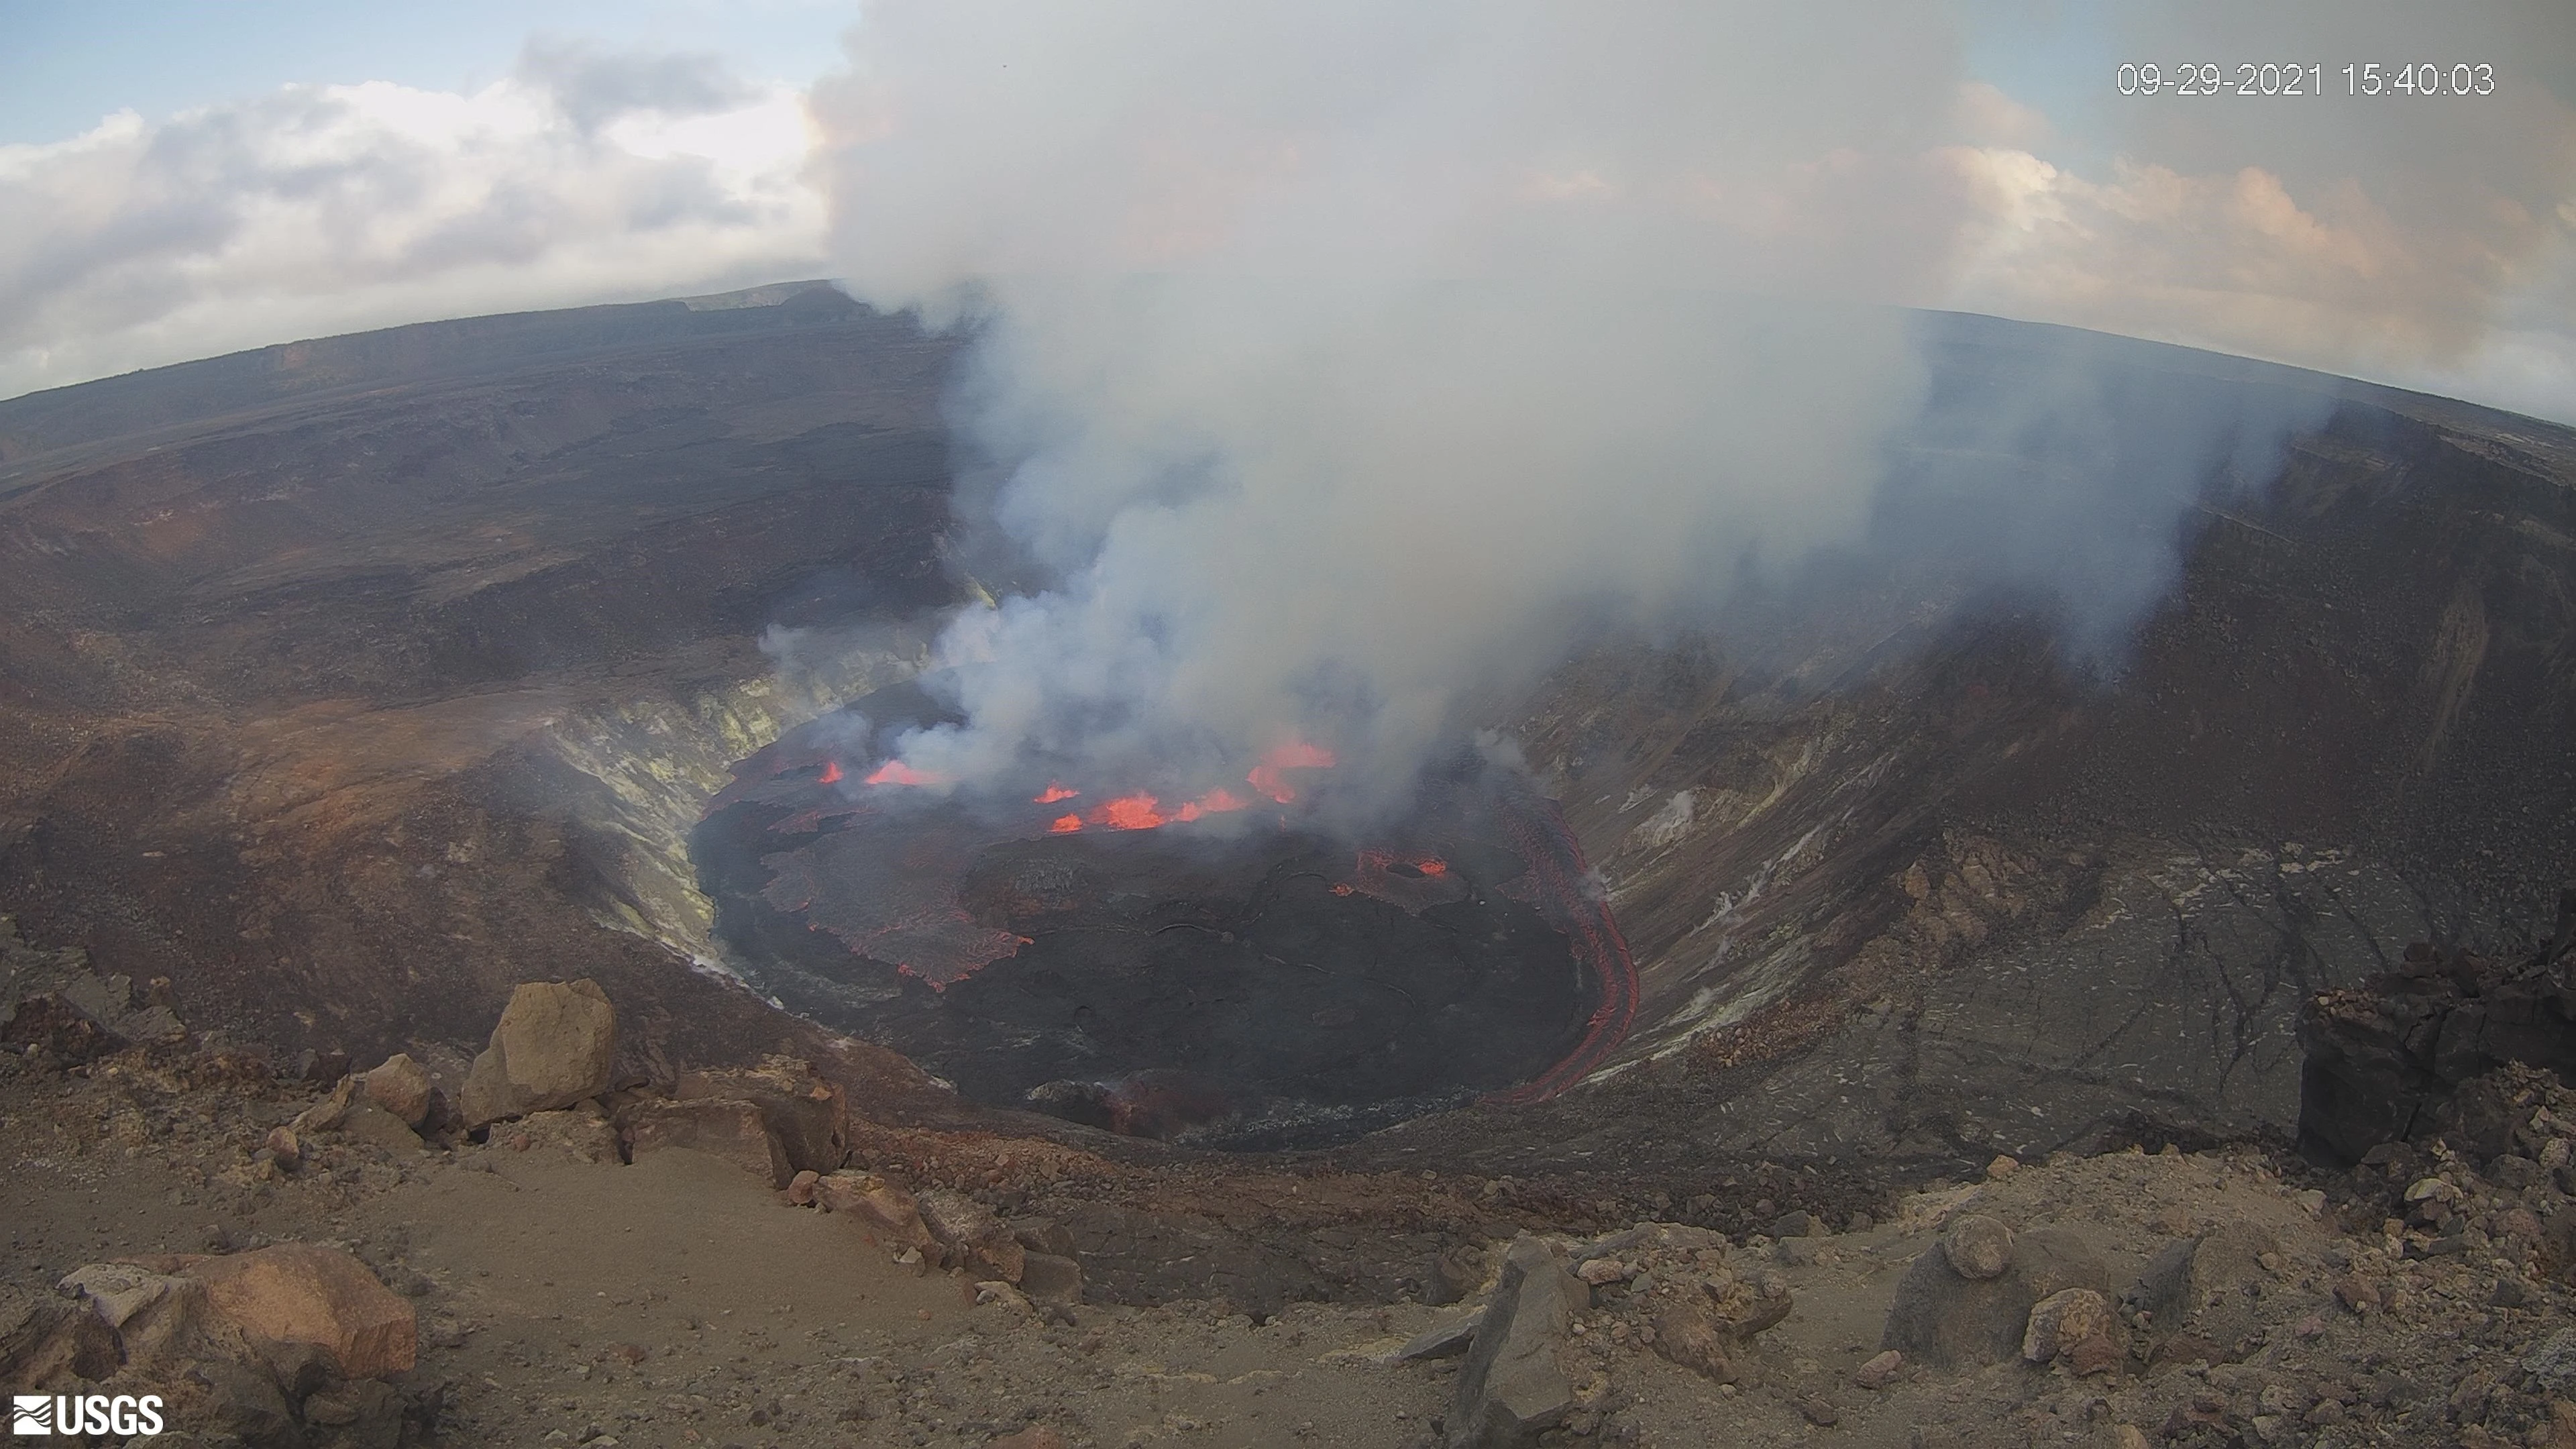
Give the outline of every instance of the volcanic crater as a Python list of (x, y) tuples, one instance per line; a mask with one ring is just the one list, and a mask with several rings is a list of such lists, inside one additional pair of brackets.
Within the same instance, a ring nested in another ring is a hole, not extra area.
[[(1747, 1157), (1928, 1173), (2114, 1139), (2148, 1117), (2165, 1136), (2287, 1134), (2297, 1119), (2297, 1006), (2434, 939), (2506, 950), (2548, 927), (2576, 828), (2576, 432), (2486, 408), (2175, 348), (1966, 316), (1916, 319), (1933, 391), (1890, 476), (1880, 524), (1912, 545), (1934, 519), (2010, 521), (2055, 496), (2129, 498), (2170, 435), (2236, 404), (2303, 417), (2274, 460), (2172, 495), (2179, 519), (2135, 524), (2170, 542), (2174, 573), (2105, 676), (2069, 667), (2044, 609), (1978, 594), (1915, 549), (1860, 553), (1830, 588), (1721, 636), (1601, 641), (1520, 698), (1485, 701), (1471, 720), (1518, 743), (1540, 804), (1465, 834), (1354, 840), (1263, 822), (1248, 811), (1124, 832), (1087, 819), (1123, 781), (1015, 785), (1008, 830), (973, 812), (918, 835), (961, 852), (931, 875), (997, 950), (944, 989), (838, 913), (895, 910), (900, 871), (798, 908), (780, 879), (854, 849), (893, 818), (820, 811), (938, 795), (857, 791), (885, 750), (824, 757), (819, 719), (918, 675), (940, 618), (978, 595), (956, 538), (961, 482), (942, 401), (960, 346), (816, 285), (746, 295), (426, 325), (162, 369), (0, 403), (0, 897), (30, 941), (82, 945), (106, 973), (170, 979), (190, 1018), (277, 1048), (426, 1053), (478, 1043), (516, 982), (591, 976), (619, 1003), (629, 1080), (783, 1050), (835, 1064), (883, 1121), (1071, 1139), (1137, 1161), (1203, 1157), (1061, 1120), (1195, 1132), (1111, 1089), (1146, 1071), (1213, 1076), (1241, 1142), (1320, 1140), (1437, 1100), (1475, 1105), (1409, 1119), (1332, 1150), (1336, 1164), (1566, 1182), (1570, 1198), (1724, 1199)], [(1362, 848), (1389, 851), (1385, 890), (1436, 857), (1475, 897), (1408, 908), (1358, 889)], [(2064, 396), (2071, 378), (2096, 391), (2104, 428), (2066, 436), (2010, 426), (2018, 400)], [(1483, 1026), (1443, 1036), (1441, 971), (1490, 975)], [(1340, 1070), (1397, 1037), (1445, 1046), (1372, 1080)], [(1364, 960), (1292, 947), (1392, 933), (1427, 947)], [(1308, 1056), (1260, 1058), (1222, 1035), (1225, 1022), (1261, 1022)], [(1080, 911), (1040, 911), (1052, 880), (1077, 882)], [(945, 1093), (841, 1023), (957, 1084)], [(1505, 888), (1523, 872), (1568, 883), (1522, 900)]]
[(1479, 1098), (1536, 1101), (1578, 1080), (1624, 1033), (1635, 970), (1577, 844), (1550, 803), (1516, 772), (1464, 751), (1424, 775), (1405, 812), (1363, 830), (1327, 825), (1334, 755), (1299, 741), (1275, 749), (1236, 780), (1170, 802), (1153, 794), (1089, 792), (1047, 775), (970, 791), (866, 755), (865, 741), (939, 716), (918, 684), (875, 693), (797, 730), (743, 762), (690, 840), (702, 887), (715, 902), (715, 934), (751, 982), (799, 1015), (905, 1053), (980, 1104), (1038, 1110), (1108, 1131), (1240, 1149), (1320, 1146)]

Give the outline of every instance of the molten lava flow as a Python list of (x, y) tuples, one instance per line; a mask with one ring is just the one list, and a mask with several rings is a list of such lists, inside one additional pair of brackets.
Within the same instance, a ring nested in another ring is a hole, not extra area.
[(1281, 771), (1291, 769), (1329, 768), (1337, 762), (1331, 751), (1299, 742), (1291, 742), (1271, 750), (1246, 777), (1256, 790), (1278, 803), (1292, 803), (1296, 798), (1297, 791), (1283, 780)]
[(1167, 818), (1159, 811), (1157, 798), (1151, 795), (1140, 794), (1111, 800), (1094, 812), (1094, 821), (1114, 830), (1130, 830), (1155, 828), (1167, 823)]
[[(1155, 795), (1139, 793), (1111, 798), (1089, 810), (1048, 818), (1047, 830), (1056, 834), (1076, 833), (1089, 825), (1119, 831), (1154, 829), (1173, 822), (1193, 822), (1212, 815), (1247, 810), (1253, 801), (1219, 786), (1166, 812)], [(1246, 777), (1261, 795), (1284, 805), (1298, 799), (1298, 789), (1287, 782), (1283, 771), (1329, 768), (1337, 762), (1331, 750), (1293, 741), (1270, 751)], [(864, 778), (868, 786), (930, 786), (952, 784), (950, 777), (917, 770), (900, 759), (887, 759)], [(1030, 801), (1045, 807), (1080, 798), (1084, 792), (1060, 780), (1052, 780)], [(827, 762), (823, 782), (830, 783), (842, 778), (838, 762)]]
[[(1069, 813), (1050, 820), (1049, 833), (1074, 833), (1090, 825), (1121, 831), (1159, 828), (1167, 823), (1196, 821), (1208, 815), (1244, 810), (1250, 803), (1220, 787), (1167, 813), (1156, 796), (1142, 793), (1110, 799), (1086, 814)], [(1080, 792), (1056, 784), (1036, 799), (1038, 803), (1052, 803), (1077, 796)]]
[(1196, 820), (1205, 815), (1238, 811), (1248, 808), (1248, 802), (1219, 787), (1197, 799), (1184, 804), (1174, 818), (1184, 822)]
[(1595, 890), (1588, 861), (1555, 802), (1523, 789), (1505, 811), (1504, 828), (1530, 870), (1528, 878), (1544, 917), (1566, 934), (1578, 962), (1596, 982), (1602, 995), (1583, 1036), (1570, 1053), (1542, 1075), (1520, 1087), (1487, 1095), (1485, 1102), (1517, 1106), (1549, 1099), (1579, 1083), (1623, 1041), (1633, 1022), (1639, 995), (1638, 973), (1625, 938), (1600, 891)]
[(820, 778), (820, 783), (831, 784), (839, 782), (843, 777), (843, 772), (840, 764), (837, 760), (827, 761)]

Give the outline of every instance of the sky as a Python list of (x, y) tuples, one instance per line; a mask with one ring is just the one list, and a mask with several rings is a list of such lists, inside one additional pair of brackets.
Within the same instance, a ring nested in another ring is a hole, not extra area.
[[(0, 0), (0, 396), (266, 343), (444, 316), (676, 294), (834, 271), (869, 205), (810, 103), (817, 87), (899, 63), (900, 3), (886, 29), (858, 6), (797, 0), (401, 5)], [(1886, 137), (1816, 130), (1812, 155), (1762, 152), (1763, 115), (1734, 114), (1735, 140), (1797, 186), (1736, 185), (1709, 204), (1812, 246), (1805, 276), (1765, 273), (1760, 285), (2065, 322), (2312, 365), (2576, 420), (2576, 12), (2547, 0), (2481, 0), (2435, 7), (2389, 0), (2289, 0), (2256, 8), (2207, 0), (1970, 0), (1929, 8), (1894, 0), (1887, 12), (1922, 16), (1914, 53), (1876, 59), (1876, 35), (1903, 30), (1858, 12), (1854, 36), (1793, 54), (1759, 35), (1711, 38), (1703, 76), (1711, 88), (1761, 96), (1796, 136), (1819, 110), (1903, 129)], [(2274, 56), (2316, 62), (2335, 91), (2343, 63), (2416, 57), (2495, 66), (2494, 95), (2424, 99), (2120, 97), (2120, 60), (2236, 62)], [(1120, 29), (1104, 22), (1054, 30), (1028, 11), (996, 10), (965, 44), (997, 73), (1036, 36), (1077, 47)], [(1665, 139), (1628, 137), (1632, 151), (1553, 178), (1616, 210), (1623, 165), (1657, 166)], [(1885, 248), (1868, 232), (1917, 228), (1939, 245)]]

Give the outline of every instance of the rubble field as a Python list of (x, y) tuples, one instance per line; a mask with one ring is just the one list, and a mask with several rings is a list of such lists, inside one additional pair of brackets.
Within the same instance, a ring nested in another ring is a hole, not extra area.
[(359, 1073), (311, 1052), (284, 1061), (188, 1032), (171, 1005), (74, 969), (0, 1022), (0, 1221), (0, 1375), (50, 1393), (161, 1393), (172, 1425), (154, 1444), (997, 1445), (2026, 1444), (2576, 1444), (2576, 1097), (2542, 1071), (2506, 1066), (2455, 1093), (2448, 1134), (2377, 1147), (2351, 1172), (2326, 1175), (2259, 1145), (1995, 1159), (1970, 1181), (1881, 1182), (1874, 1212), (1729, 1201), (1726, 1211), (1772, 1214), (1753, 1231), (1547, 1208), (1527, 1184), (1340, 1170), (1317, 1157), (1165, 1163), (1159, 1185), (1219, 1223), (1230, 1194), (1307, 1202), (1355, 1261), (1404, 1262), (1375, 1283), (1260, 1306), (1095, 1272), (1118, 1245), (1039, 1211), (1047, 1187), (1135, 1173), (1078, 1146), (884, 1124), (806, 1061), (687, 1071), (665, 1085), (614, 1083), (616, 1015), (588, 982), (523, 985), (481, 1054), (455, 1072), (397, 1056)]

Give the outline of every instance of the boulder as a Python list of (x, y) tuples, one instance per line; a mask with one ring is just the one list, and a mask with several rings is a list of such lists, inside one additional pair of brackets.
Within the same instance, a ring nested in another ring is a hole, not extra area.
[(587, 1100), (569, 1109), (532, 1113), (521, 1119), (493, 1125), (487, 1140), (491, 1147), (514, 1151), (546, 1150), (563, 1154), (578, 1162), (615, 1164), (623, 1161), (622, 1139), (603, 1108)]
[(287, 1126), (292, 1133), (306, 1135), (320, 1132), (337, 1131), (360, 1098), (360, 1088), (355, 1079), (344, 1076), (337, 1081), (321, 1099), (297, 1115)]
[(1982, 1214), (1968, 1214), (1959, 1218), (1939, 1243), (1950, 1267), (1961, 1277), (1973, 1281), (1988, 1280), (2000, 1276), (2009, 1264), (2013, 1246), (2013, 1236), (2009, 1228), (1998, 1219)]
[(1424, 1282), (1423, 1301), (1430, 1306), (1444, 1306), (1460, 1302), (1481, 1285), (1484, 1279), (1484, 1264), (1481, 1252), (1473, 1245), (1454, 1245), (1434, 1255)]
[(299, 1446), (305, 1443), (288, 1401), (266, 1372), (248, 1363), (217, 1357), (191, 1365), (188, 1376), (197, 1390), (189, 1419), (220, 1437), (219, 1442), (258, 1446)]
[(186, 1263), (179, 1271), (204, 1283), (213, 1313), (255, 1343), (312, 1344), (328, 1353), (343, 1378), (366, 1378), (408, 1371), (416, 1361), (417, 1325), (412, 1303), (388, 1290), (359, 1260), (343, 1251), (290, 1242), (243, 1253), (202, 1258)]
[(337, 1380), (336, 1363), (329, 1353), (314, 1344), (262, 1340), (249, 1353), (231, 1355), (237, 1358), (255, 1359), (267, 1368), (272, 1378), (290, 1399), (298, 1400)]
[[(319, 1133), (336, 1133), (392, 1150), (419, 1150), (424, 1145), (418, 1135), (398, 1116), (377, 1103), (366, 1091), (358, 1077), (343, 1077), (322, 1099), (295, 1117), (285, 1130), (289, 1139)], [(272, 1140), (269, 1144), (284, 1166), (293, 1167), (285, 1152), (275, 1150), (286, 1144)]]
[(2230, 1352), (2263, 1327), (2256, 1302), (2246, 1289), (2267, 1276), (2260, 1259), (2278, 1248), (2270, 1233), (2250, 1225), (2222, 1224), (2201, 1235), (2169, 1245), (2150, 1260), (2128, 1297), (2134, 1306), (2147, 1312), (2150, 1343), (2158, 1346), (2186, 1328), (2196, 1337)]
[(397, 1053), (364, 1075), (364, 1091), (369, 1100), (401, 1121), (407, 1128), (418, 1129), (430, 1118), (435, 1089), (427, 1070), (406, 1053)]
[(2514, 1064), (2576, 1078), (2576, 993), (2561, 985), (2555, 973), (2522, 969), (2530, 964), (2489, 959), (2464, 949), (2443, 950), (2421, 941), (2409, 946), (2399, 969), (2311, 999), (2302, 1010), (2297, 1033), (2303, 1051), (2299, 1144), (2313, 1158), (2348, 1165), (2380, 1143), (2451, 1136), (2453, 1148), (2479, 1161), (2506, 1149), (2484, 1138), (2499, 1123), (2461, 1120), (2452, 1103), (2454, 1091), (2484, 1072)]
[(1529, 1449), (1541, 1434), (1563, 1422), (1575, 1408), (1574, 1384), (1561, 1355), (1575, 1313), (1589, 1303), (1589, 1292), (1545, 1244), (1525, 1236), (1512, 1243), (1459, 1375), (1446, 1431), (1449, 1449)]
[(896, 1248), (935, 1249), (938, 1245), (912, 1194), (874, 1174), (845, 1170), (820, 1177), (815, 1185), (815, 1203), (826, 1211), (853, 1215), (872, 1232), (891, 1242)]
[(403, 1399), (390, 1384), (369, 1380), (329, 1385), (308, 1395), (302, 1402), (301, 1413), (308, 1427), (334, 1431), (329, 1442), (337, 1449), (395, 1449), (401, 1442)]
[(82, 1303), (112, 1328), (123, 1330), (129, 1323), (180, 1290), (195, 1289), (202, 1296), (203, 1284), (181, 1276), (157, 1272), (146, 1266), (129, 1263), (93, 1263), (74, 1270), (58, 1282), (57, 1291)]
[(1857, 1387), (1874, 1391), (1883, 1391), (1894, 1385), (1902, 1377), (1905, 1361), (1902, 1353), (1894, 1350), (1884, 1350), (1862, 1364), (1853, 1371), (1852, 1380)]
[(54, 1293), (32, 1289), (0, 1288), (0, 1378), (16, 1389), (51, 1389), (73, 1379), (94, 1380), (106, 1377), (118, 1368), (120, 1357), (112, 1326), (77, 1302)]
[(1026, 1252), (1009, 1226), (990, 1210), (964, 1194), (941, 1188), (920, 1193), (915, 1200), (922, 1220), (940, 1250), (943, 1266), (985, 1273), (1015, 1284), (1023, 1277)]
[(1071, 1257), (1036, 1251), (1024, 1251), (1021, 1276), (1018, 1285), (1023, 1293), (1033, 1301), (1066, 1304), (1080, 1303), (1083, 1294), (1084, 1276), (1079, 1261)]
[(298, 1052), (279, 1072), (288, 1079), (328, 1088), (334, 1085), (347, 1075), (351, 1064), (348, 1054), (338, 1049), (320, 1050), (308, 1048)]
[(1009, 1219), (1009, 1226), (1024, 1248), (1033, 1253), (1046, 1253), (1068, 1258), (1078, 1258), (1078, 1251), (1071, 1232), (1051, 1219), (1039, 1215)]
[(848, 1112), (843, 1089), (816, 1074), (809, 1063), (792, 1057), (773, 1056), (756, 1068), (680, 1072), (673, 1095), (680, 1100), (718, 1099), (750, 1101), (759, 1108), (770, 1131), (776, 1136), (792, 1170), (828, 1173), (840, 1169), (848, 1159)]
[(1397, 1362), (1426, 1361), (1458, 1356), (1467, 1353), (1485, 1315), (1481, 1308), (1457, 1316), (1414, 1337), (1397, 1350), (1393, 1356)]
[[(2436, 1132), (2457, 1155), (2473, 1162), (2485, 1162), (2516, 1153), (2535, 1159), (2560, 1140), (2558, 1119), (2546, 1104), (2564, 1101), (2564, 1089), (2549, 1072), (2515, 1063), (2464, 1082), (2433, 1116)], [(2545, 1174), (2543, 1165), (2534, 1160), (2530, 1166)], [(2528, 1183), (2505, 1183), (2516, 1188)]]
[(1698, 1282), (1699, 1292), (1685, 1292), (1666, 1302), (1655, 1317), (1655, 1349), (1666, 1359), (1719, 1383), (1732, 1383), (1740, 1376), (1736, 1361), (1752, 1337), (1784, 1320), (1795, 1303), (1785, 1278), (1772, 1270), (1746, 1278), (1728, 1271)]
[(124, 1362), (150, 1372), (214, 1352), (237, 1352), (238, 1340), (223, 1343), (207, 1289), (201, 1281), (181, 1274), (159, 1271), (159, 1266), (127, 1262), (86, 1264), (59, 1281), (58, 1291), (77, 1300), (114, 1332)]
[(1775, 1271), (1764, 1270), (1745, 1277), (1726, 1272), (1702, 1281), (1701, 1285), (1714, 1322), (1721, 1331), (1741, 1342), (1780, 1323), (1792, 1310), (1793, 1300), (1787, 1279)]
[(362, 1097), (351, 1105), (335, 1129), (349, 1138), (396, 1152), (416, 1152), (424, 1149), (424, 1144), (418, 1134), (397, 1116), (370, 1099)]
[(2027, 1320), (2021, 1350), (2022, 1359), (2033, 1364), (2063, 1362), (2079, 1375), (2105, 1371), (2126, 1356), (2119, 1341), (2125, 1332), (2108, 1298), (2092, 1289), (2079, 1287), (2060, 1290), (2034, 1305)]
[(1777, 1218), (1769, 1227), (1769, 1235), (1775, 1239), (1802, 1238), (1820, 1231), (1821, 1225), (1813, 1215), (1804, 1211), (1792, 1211)]
[(1694, 1296), (1680, 1298), (1660, 1309), (1653, 1322), (1655, 1351), (1665, 1359), (1720, 1384), (1733, 1383), (1741, 1376), (1736, 1360), (1742, 1343), (1719, 1330), (1707, 1307)]
[(1990, 1278), (1970, 1278), (1957, 1270), (1945, 1245), (1921, 1253), (1895, 1289), (1880, 1346), (1945, 1372), (2017, 1359), (2033, 1308), (2042, 1300), (2066, 1288), (2084, 1287), (2108, 1293), (2109, 1268), (2080, 1232), (2044, 1226), (2014, 1236), (2004, 1270)]
[(682, 1101), (653, 1101), (637, 1105), (626, 1118), (626, 1140), (631, 1156), (638, 1160), (653, 1152), (675, 1148), (693, 1149), (735, 1163), (774, 1189), (786, 1186), (795, 1171), (758, 1105), (741, 1099), (706, 1098)]
[(538, 1111), (565, 1108), (609, 1089), (618, 1040), (615, 1013), (603, 989), (584, 978), (568, 983), (540, 982), (519, 985), (506, 1006), (484, 1052), (474, 1060), (462, 1090), (460, 1107), (468, 1129)]

